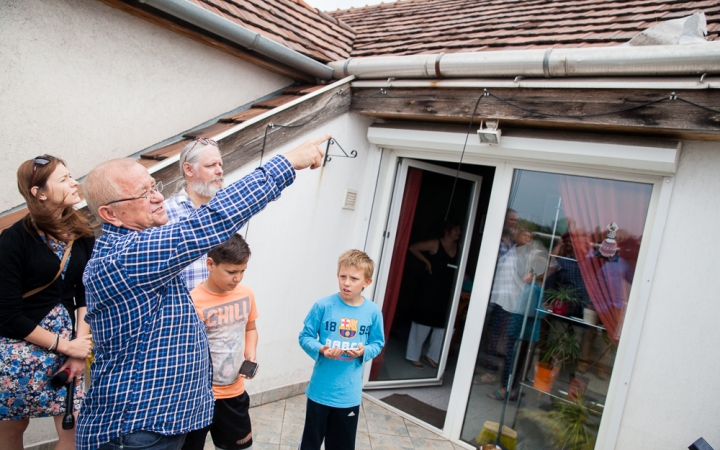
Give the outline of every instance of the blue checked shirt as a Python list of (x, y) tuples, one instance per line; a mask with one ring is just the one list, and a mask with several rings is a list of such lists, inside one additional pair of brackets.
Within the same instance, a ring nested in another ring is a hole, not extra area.
[(204, 326), (197, 316), (180, 272), (191, 262), (226, 240), (252, 216), (260, 211), (294, 181), (295, 172), (285, 157), (276, 156), (261, 168), (219, 192), (215, 198), (186, 219), (174, 224), (137, 232), (104, 223), (103, 234), (97, 241), (83, 278), (86, 288), (87, 314), (85, 320), (90, 324), (94, 343), (95, 360), (91, 368), (91, 384), (78, 419), (75, 444), (79, 450), (94, 450), (112, 439), (140, 430), (151, 431), (164, 435), (177, 435), (207, 426), (211, 423), (214, 402), (211, 384), (211, 371), (209, 348)]
[[(176, 194), (165, 201), (164, 206), (169, 219), (168, 224), (172, 224), (188, 217), (196, 210), (184, 187)], [(209, 277), (209, 273), (206, 264), (207, 254), (194, 261), (182, 271), (182, 275), (185, 280), (188, 290), (192, 290), (200, 283)]]

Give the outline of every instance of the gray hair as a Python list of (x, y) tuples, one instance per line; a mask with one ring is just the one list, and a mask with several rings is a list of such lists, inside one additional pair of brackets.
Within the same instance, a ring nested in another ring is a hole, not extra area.
[(82, 184), (83, 190), (88, 207), (93, 214), (100, 220), (103, 220), (98, 213), (99, 207), (119, 198), (120, 194), (120, 190), (112, 179), (112, 173), (121, 174), (137, 163), (134, 159), (126, 158), (121, 158), (108, 161), (94, 168), (85, 178)]
[(200, 156), (207, 148), (219, 148), (210, 144), (203, 144), (196, 139), (194, 139), (183, 147), (179, 159), (179, 166), (180, 172), (185, 180), (184, 163), (187, 162), (192, 166), (193, 170), (197, 173)]

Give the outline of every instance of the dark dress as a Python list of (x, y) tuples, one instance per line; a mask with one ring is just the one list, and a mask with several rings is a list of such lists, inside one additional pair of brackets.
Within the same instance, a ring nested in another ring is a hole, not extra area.
[(438, 251), (434, 255), (424, 252), (425, 256), (431, 264), (432, 274), (425, 272), (419, 284), (417, 299), (413, 311), (412, 320), (418, 324), (438, 328), (445, 328), (447, 315), (452, 297), (452, 291), (456, 278), (456, 268), (448, 266), (451, 265), (456, 266), (457, 254), (453, 257), (449, 256), (445, 250), (442, 242), (438, 242)]

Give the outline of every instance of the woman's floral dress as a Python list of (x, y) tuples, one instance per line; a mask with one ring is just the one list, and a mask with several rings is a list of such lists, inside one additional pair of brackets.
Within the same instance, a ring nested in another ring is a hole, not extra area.
[[(0, 420), (11, 420), (62, 415), (65, 413), (66, 387), (55, 389), (51, 387), (49, 380), (65, 362), (66, 356), (36, 345), (24, 340), (12, 339), (0, 336)], [(72, 323), (69, 313), (62, 304), (58, 304), (44, 317), (39, 326), (53, 333), (59, 333), (61, 338), (72, 340)], [(73, 410), (79, 410), (85, 395), (82, 377), (76, 383)], [(61, 260), (67, 243), (50, 239), (48, 244)], [(67, 262), (62, 274), (62, 277), (67, 267)]]

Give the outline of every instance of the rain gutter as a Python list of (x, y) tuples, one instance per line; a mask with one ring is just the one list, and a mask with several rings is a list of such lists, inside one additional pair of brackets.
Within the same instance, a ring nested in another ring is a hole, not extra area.
[(192, 24), (205, 30), (267, 57), (322, 80), (332, 79), (333, 70), (328, 66), (299, 53), (227, 19), (222, 17), (186, 0), (138, 0), (141, 2), (177, 18)]
[(385, 56), (347, 59), (330, 63), (336, 79), (352, 75), (359, 79), (387, 79), (392, 77), (406, 79), (417, 79), (523, 77), (548, 78), (583, 77), (656, 76), (669, 76), (715, 74), (720, 74), (720, 42), (709, 42), (701, 44), (643, 46), (629, 46), (486, 51), (482, 52), (399, 56)]
[(460, 88), (519, 88), (542, 89), (637, 89), (682, 90), (720, 89), (720, 77), (701, 77), (643, 77), (629, 78), (623, 77), (609, 78), (543, 79), (529, 79), (520, 77), (516, 80), (492, 78), (458, 79), (426, 80), (390, 80), (386, 81), (374, 80), (363, 80), (352, 82), (351, 87), (356, 88), (408, 88), (412, 89), (425, 88), (445, 88), (449, 89)]

